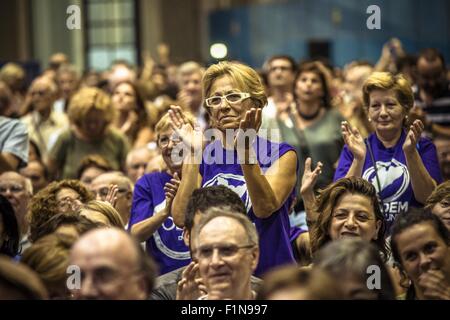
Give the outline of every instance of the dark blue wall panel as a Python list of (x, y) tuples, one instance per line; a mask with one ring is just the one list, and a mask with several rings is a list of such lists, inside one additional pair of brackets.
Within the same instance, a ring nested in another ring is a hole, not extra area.
[[(413, 53), (425, 47), (432, 46), (441, 50), (450, 62), (450, 1), (442, 0), (297, 0), (273, 4), (241, 6), (228, 10), (222, 10), (211, 13), (209, 17), (210, 29), (210, 43), (223, 42), (229, 47), (229, 59), (237, 59), (257, 67), (261, 66), (265, 59), (273, 54), (286, 53), (297, 59), (308, 58), (308, 40), (329, 40), (331, 45), (331, 60), (334, 64), (342, 66), (352, 60), (363, 59), (376, 62), (380, 55), (382, 46), (390, 37), (398, 37), (403, 43), (406, 50)], [(366, 26), (367, 15), (366, 10), (370, 4), (377, 4), (381, 9), (381, 30), (368, 30)]]

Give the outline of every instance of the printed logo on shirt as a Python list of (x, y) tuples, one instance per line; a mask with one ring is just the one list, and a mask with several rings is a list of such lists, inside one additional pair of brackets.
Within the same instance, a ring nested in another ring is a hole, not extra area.
[(243, 176), (229, 173), (219, 173), (211, 179), (204, 183), (203, 187), (213, 186), (218, 185), (222, 185), (227, 187), (236, 193), (244, 202), (247, 212), (249, 212), (252, 206), (251, 200), (248, 195), (247, 188), (245, 180)]
[(392, 161), (385, 162), (381, 161), (377, 161), (376, 164), (378, 171), (379, 182), (381, 189), (380, 191), (379, 189), (374, 166), (370, 167), (364, 172), (362, 177), (373, 185), (380, 196), (383, 199), (384, 209), (388, 221), (393, 220), (396, 214), (402, 212), (407, 211), (408, 207), (408, 201), (400, 201), (400, 200), (410, 185), (410, 176), (407, 167), (396, 159), (392, 159)]
[[(185, 251), (181, 252), (170, 249), (168, 245), (164, 243), (163, 238), (160, 233), (158, 228), (153, 235), (155, 242), (157, 248), (164, 254), (169, 257), (173, 259), (180, 260), (185, 260), (190, 259), (190, 251)], [(172, 217), (168, 217), (163, 223), (161, 227), (168, 233), (175, 232), (179, 232), (180, 234), (177, 239), (179, 241), (183, 241), (182, 229), (176, 226), (174, 222)], [(154, 208), (154, 212), (158, 212), (164, 208), (166, 204), (165, 200)]]

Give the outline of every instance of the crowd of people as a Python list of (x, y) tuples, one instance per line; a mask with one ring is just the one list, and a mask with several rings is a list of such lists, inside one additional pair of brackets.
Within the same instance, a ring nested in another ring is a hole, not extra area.
[(163, 58), (161, 64), (146, 55), (141, 68), (118, 59), (105, 72), (87, 71), (81, 77), (64, 53), (51, 55), (49, 66), (27, 86), (25, 70), (19, 64), (7, 63), (0, 70), (0, 299), (149, 299), (153, 300), (350, 299), (435, 299), (450, 300), (450, 74), (442, 54), (434, 48), (422, 49), (417, 55), (405, 53), (398, 38), (385, 44), (378, 62), (354, 61), (339, 69), (323, 59), (298, 61), (287, 55), (271, 56), (258, 70), (237, 61), (223, 61), (207, 66), (191, 61), (176, 65)]

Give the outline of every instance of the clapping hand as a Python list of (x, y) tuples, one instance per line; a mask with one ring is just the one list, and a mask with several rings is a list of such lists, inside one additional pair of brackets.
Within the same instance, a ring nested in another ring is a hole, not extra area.
[(355, 158), (359, 160), (364, 160), (366, 155), (366, 146), (363, 138), (359, 132), (357, 128), (352, 128), (347, 121), (343, 121), (341, 125), (342, 133), (344, 141)]
[(424, 130), (424, 126), (421, 120), (415, 120), (412, 125), (411, 125), (407, 134), (407, 136), (403, 145), (403, 151), (406, 153), (410, 153), (416, 150), (416, 145), (421, 135)]

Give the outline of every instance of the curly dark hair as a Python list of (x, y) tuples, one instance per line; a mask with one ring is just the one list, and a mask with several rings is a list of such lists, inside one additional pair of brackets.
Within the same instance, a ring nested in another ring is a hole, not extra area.
[(30, 228), (29, 240), (33, 242), (37, 239), (40, 227), (44, 224), (53, 216), (59, 212), (58, 205), (56, 198), (56, 194), (62, 189), (67, 188), (75, 191), (81, 196), (80, 200), (83, 204), (94, 199), (94, 195), (78, 180), (64, 180), (53, 182), (33, 196), (30, 203), (28, 217)]
[(316, 211), (320, 213), (317, 221), (312, 227), (310, 232), (311, 240), (311, 250), (313, 254), (326, 244), (331, 241), (329, 231), (331, 224), (334, 208), (342, 196), (347, 193), (355, 194), (359, 194), (370, 198), (375, 216), (376, 221), (380, 221), (381, 225), (378, 231), (378, 235), (377, 239), (373, 241), (383, 254), (386, 260), (389, 253), (384, 237), (386, 226), (385, 219), (380, 207), (375, 187), (364, 179), (357, 177), (350, 177), (338, 180), (321, 191), (319, 196), (316, 201)]

